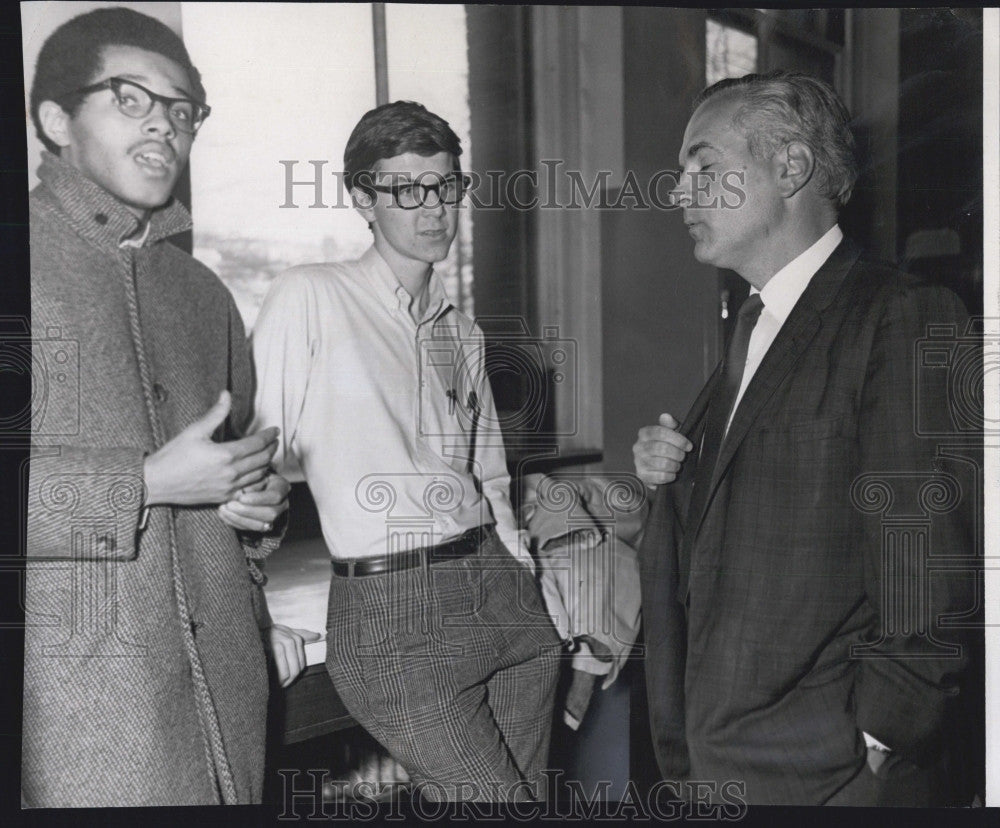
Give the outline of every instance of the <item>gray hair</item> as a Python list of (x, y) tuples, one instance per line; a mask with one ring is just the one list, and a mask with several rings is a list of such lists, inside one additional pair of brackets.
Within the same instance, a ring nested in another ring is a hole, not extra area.
[(793, 141), (804, 143), (812, 150), (815, 162), (814, 176), (819, 193), (842, 206), (849, 201), (858, 173), (855, 141), (850, 126), (850, 113), (834, 89), (824, 81), (805, 73), (777, 70), (763, 75), (749, 74), (739, 78), (724, 79), (703, 90), (694, 101), (693, 109), (722, 92), (738, 96), (741, 102), (733, 117), (733, 124), (745, 133), (751, 154), (759, 160), (770, 158), (782, 147)]

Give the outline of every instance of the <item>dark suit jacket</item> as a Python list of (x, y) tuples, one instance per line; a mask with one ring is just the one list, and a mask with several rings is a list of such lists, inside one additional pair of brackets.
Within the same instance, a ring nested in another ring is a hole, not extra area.
[[(687, 514), (698, 450), (691, 452), (676, 483), (659, 487), (640, 550), (650, 716), (658, 762), (665, 778), (743, 783), (749, 803), (817, 804), (826, 801), (858, 772), (865, 760), (864, 730), (915, 763), (928, 763), (939, 753), (943, 722), (957, 694), (956, 677), (968, 659), (945, 615), (971, 612), (975, 601), (976, 501), (981, 497), (974, 431), (969, 449), (947, 449), (948, 444), (969, 443), (968, 422), (949, 397), (948, 379), (956, 377), (959, 345), (952, 348), (952, 366), (924, 357), (929, 324), (949, 348), (966, 332), (966, 314), (956, 295), (893, 270), (862, 261), (854, 244), (845, 239), (811, 281), (757, 370), (731, 422), (703, 514)], [(698, 447), (717, 371), (695, 403), (682, 429)]]

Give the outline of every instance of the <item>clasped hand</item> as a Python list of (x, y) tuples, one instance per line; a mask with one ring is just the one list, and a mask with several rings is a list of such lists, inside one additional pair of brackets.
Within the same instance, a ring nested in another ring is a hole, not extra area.
[(643, 427), (639, 430), (637, 442), (633, 446), (636, 474), (647, 486), (654, 488), (659, 485), (674, 482), (687, 454), (693, 447), (692, 443), (678, 431), (678, 422), (669, 414), (660, 414), (659, 425)]
[(269, 463), (277, 449), (278, 429), (272, 427), (240, 439), (219, 443), (212, 440), (212, 435), (228, 416), (232, 397), (224, 390), (218, 400), (206, 413), (145, 459), (144, 476), (147, 492), (146, 505), (164, 505), (193, 506), (219, 503), (220, 518), (235, 528), (253, 531), (268, 531), (276, 520), (287, 508), (288, 482), (270, 470)]
[(288, 687), (306, 667), (305, 644), (320, 640), (323, 635), (309, 630), (294, 628), (279, 624), (273, 624), (267, 632), (266, 649), (274, 665), (278, 682), (281, 687)]

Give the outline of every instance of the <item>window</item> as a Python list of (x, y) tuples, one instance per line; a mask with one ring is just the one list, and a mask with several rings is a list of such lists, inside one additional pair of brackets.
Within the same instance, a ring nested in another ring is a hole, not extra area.
[[(232, 292), (249, 331), (272, 280), (287, 267), (302, 263), (357, 258), (371, 243), (371, 232), (352, 208), (341, 178), (343, 151), (351, 130), (364, 113), (376, 105), (375, 37), (371, 4), (181, 3), (184, 39), (203, 77), (213, 111), (199, 135), (191, 157), (192, 207), (195, 223), (193, 254), (216, 272)], [(416, 99), (449, 121), (464, 144), (463, 166), (469, 168), (469, 109), (464, 6), (389, 6), (386, 10), (386, 53), (388, 58), (389, 100)], [(437, 267), (453, 300), (464, 310), (472, 311), (472, 211), (462, 209), (458, 237), (447, 260)]]
[[(447, 120), (463, 144), (462, 166), (464, 170), (472, 170), (472, 151), (470, 135), (469, 72), (465, 6), (460, 5), (420, 5), (386, 4), (386, 41), (390, 100), (416, 100)], [(459, 213), (459, 228), (448, 258), (436, 266), (455, 305), (471, 316), (474, 310), (472, 290), (472, 239), (473, 213), (466, 201)]]
[(846, 83), (842, 75), (845, 65), (841, 58), (845, 43), (849, 10), (831, 9), (758, 9), (718, 8), (709, 11), (706, 32), (707, 58), (707, 80), (709, 84), (726, 77), (737, 77), (750, 72), (764, 72), (780, 68), (808, 72), (833, 83), (843, 94)]
[(708, 18), (706, 28), (706, 84), (711, 85), (722, 79), (733, 77), (740, 77), (746, 74), (755, 72), (757, 68), (757, 37), (735, 28)]

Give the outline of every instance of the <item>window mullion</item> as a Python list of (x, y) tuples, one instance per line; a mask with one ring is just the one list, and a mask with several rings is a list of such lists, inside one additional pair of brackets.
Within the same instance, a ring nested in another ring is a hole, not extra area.
[(389, 102), (389, 93), (385, 3), (377, 2), (372, 4), (373, 37), (376, 90), (376, 105), (380, 106)]

